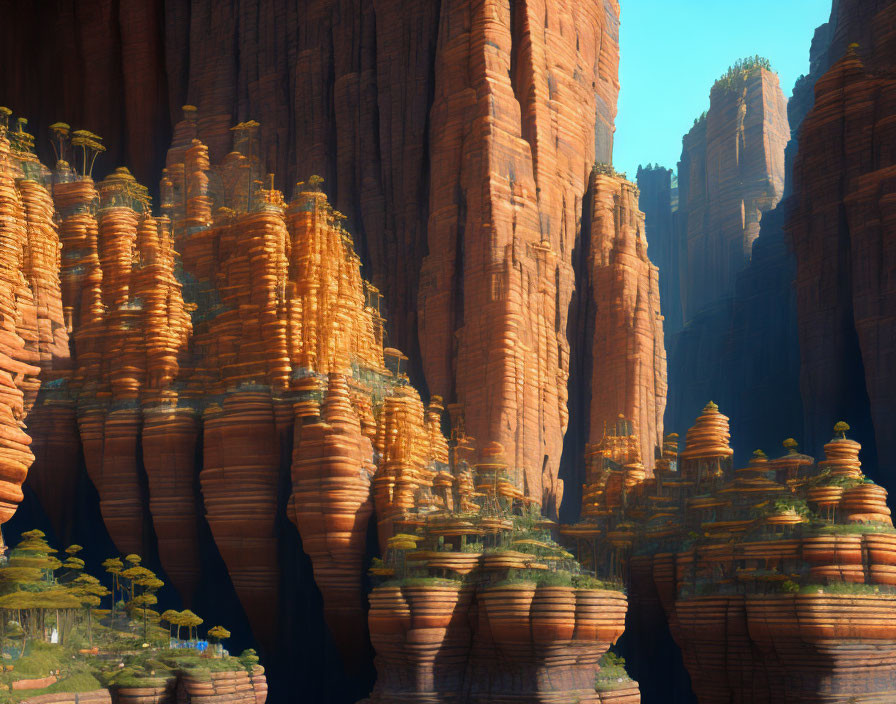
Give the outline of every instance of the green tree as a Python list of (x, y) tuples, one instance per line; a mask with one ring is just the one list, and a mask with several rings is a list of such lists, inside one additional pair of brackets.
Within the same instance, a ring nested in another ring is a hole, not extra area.
[(209, 630), (207, 634), (208, 640), (215, 644), (217, 653), (221, 655), (222, 647), (222, 641), (228, 639), (231, 634), (228, 630), (219, 625), (220, 626), (215, 626)]
[(186, 624), (184, 614), (183, 612), (173, 611), (172, 612), (169, 617), (170, 623), (177, 627), (176, 636), (177, 640), (181, 642), (181, 630)]
[(103, 568), (113, 577), (112, 598), (112, 612), (114, 615), (116, 600), (116, 593), (120, 591), (119, 585), (120, 581), (120, 575), (124, 568), (124, 564), (120, 558), (109, 558), (102, 563)]
[(213, 642), (220, 642), (229, 638), (231, 636), (231, 632), (221, 626), (215, 626), (208, 630), (208, 638)]
[(256, 651), (250, 648), (242, 651), (238, 658), (246, 669), (250, 674), (259, 661), (259, 658)]
[(82, 153), (82, 176), (86, 178), (91, 177), (93, 168), (96, 158), (100, 153), (105, 151), (105, 147), (101, 144), (102, 138), (92, 132), (85, 130), (77, 130), (72, 133), (71, 143), (72, 147), (81, 149)]
[(178, 620), (179, 612), (175, 610), (170, 609), (161, 613), (160, 620), (168, 624), (169, 637), (173, 638), (172, 626), (176, 626)]
[(68, 556), (62, 564), (67, 571), (63, 578), (67, 581), (75, 579), (84, 569), (86, 563), (75, 555), (83, 549), (80, 545), (70, 545), (65, 551)]
[(80, 574), (73, 582), (71, 588), (72, 592), (79, 600), (82, 606), (86, 608), (87, 612), (88, 630), (88, 638), (89, 646), (92, 647), (92, 612), (95, 607), (100, 606), (102, 598), (110, 594), (110, 591), (96, 578), (88, 574)]
[(65, 161), (65, 152), (71, 130), (68, 124), (62, 122), (58, 122), (50, 125), (49, 129), (53, 136), (51, 141), (57, 161), (57, 164)]
[(180, 618), (182, 625), (188, 627), (188, 640), (193, 640), (194, 629), (201, 625), (205, 621), (193, 612), (189, 610), (185, 610), (180, 614)]
[(158, 603), (157, 597), (152, 592), (144, 592), (134, 598), (131, 602), (132, 605), (142, 610), (143, 620), (143, 636), (145, 642), (147, 639), (147, 612), (149, 607)]
[(45, 534), (39, 530), (32, 530), (23, 533), (20, 541), (10, 553), (8, 564), (13, 567), (28, 567), (40, 570), (44, 581), (48, 584), (52, 582), (54, 572), (62, 566), (61, 562), (53, 556), (56, 551), (51, 548), (45, 539)]
[(137, 594), (136, 587), (140, 581), (155, 577), (151, 570), (141, 566), (134, 566), (121, 571), (120, 578), (126, 580), (126, 592), (128, 601), (133, 600)]

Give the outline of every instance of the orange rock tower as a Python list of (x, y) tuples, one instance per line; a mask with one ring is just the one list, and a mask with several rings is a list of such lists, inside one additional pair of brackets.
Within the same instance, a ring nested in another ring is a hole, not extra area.
[[(802, 390), (808, 439), (816, 443), (823, 441), (830, 415), (842, 408), (868, 407), (866, 442), (874, 441), (877, 456), (883, 460), (896, 456), (896, 377), (891, 360), (896, 329), (896, 292), (890, 275), (896, 265), (894, 195), (896, 191), (896, 155), (889, 146), (891, 139), (877, 140), (874, 135), (890, 132), (888, 119), (896, 94), (896, 7), (891, 3), (878, 0), (869, 4), (852, 1), (837, 5), (838, 40), (829, 51), (830, 69), (815, 82), (815, 103), (803, 122), (793, 171), (794, 212), (787, 226), (797, 263), (795, 282), (798, 314)], [(857, 374), (835, 376), (841, 369), (861, 369)], [(844, 145), (835, 154), (828, 146), (832, 144)]]
[[(45, 454), (49, 460), (80, 440), (88, 473), (98, 490), (103, 520), (121, 552), (145, 552), (147, 520), (152, 522), (163, 567), (188, 601), (198, 583), (197, 474), (208, 526), (258, 638), (267, 645), (275, 640), (279, 576), (276, 523), (281, 506), (299, 529), (324, 598), (326, 618), (350, 660), (360, 657), (357, 634), (365, 629), (361, 579), (368, 521), (374, 508), (373, 483), (385, 488), (377, 494), (383, 542), (392, 535), (390, 525), (430, 489), (436, 466), (447, 466), (447, 442), (440, 431), (442, 408), (436, 397), (427, 409), (406, 381), (406, 356), (385, 347), (379, 291), (363, 281), (351, 238), (313, 179), (298, 186), (289, 203), (258, 170), (256, 123), (242, 123), (233, 130), (235, 150), (212, 166), (206, 145), (196, 139), (197, 111), (188, 105), (169, 154), (161, 186), (161, 216), (150, 216), (147, 193), (124, 168), (95, 185), (85, 164), (79, 173), (61, 161), (54, 175), (57, 218), (65, 251), (60, 296), (40, 274), (57, 269), (37, 256), (58, 256), (51, 201), (28, 182), (6, 191), (19, 238), (34, 230), (35, 253), (14, 263), (33, 279), (53, 325), (32, 316), (9, 331), (21, 331), (26, 343), (10, 342), (11, 368), (24, 388), (10, 418), (19, 420), (36, 393), (37, 362), (46, 367), (49, 392), (35, 420), (64, 429), (77, 418), (77, 436), (62, 432)], [(69, 370), (61, 362), (66, 325), (73, 331), (75, 357)], [(21, 467), (9, 480), (20, 484), (27, 466), (27, 438), (22, 434)], [(76, 466), (70, 457), (56, 473), (63, 478)], [(288, 496), (280, 496), (283, 473), (292, 477)], [(34, 215), (29, 221), (20, 201), (20, 190)]]
[(770, 461), (759, 449), (745, 467), (733, 469), (728, 420), (711, 401), (687, 434), (686, 448), (676, 457), (675, 439), (671, 437), (655, 475), (629, 487), (621, 498), (607, 489), (624, 471), (608, 458), (617, 456), (620, 443), (613, 435), (605, 439), (605, 470), (589, 475), (583, 523), (560, 528), (586, 564), (627, 577), (637, 607), (636, 620), (665, 617), (681, 650), (699, 701), (784, 701), (829, 702), (833, 698), (886, 698), (894, 689), (893, 663), (896, 659), (896, 631), (889, 626), (896, 612), (896, 540), (885, 490), (864, 477), (859, 459), (860, 444), (845, 437), (848, 425), (838, 424), (821, 462), (797, 452), (795, 440), (785, 440), (786, 454)]
[(428, 245), (419, 284), (419, 337), (426, 382), (432, 391), (461, 406), (469, 434), (499, 442), (506, 448), (510, 465), (526, 470), (525, 492), (546, 506), (559, 506), (563, 488), (557, 476), (563, 436), (568, 420), (566, 407), (570, 349), (566, 337), (567, 312), (574, 285), (571, 257), (580, 229), (578, 220), (598, 139), (601, 160), (610, 161), (618, 82), (618, 4), (561, 3), (548, 10), (542, 4), (487, 1), (480, 3), (450, 2), (443, 6), (435, 71), (435, 97), (431, 112), (431, 161), (440, 166), (431, 172)]
[(592, 202), (589, 277), (595, 313), (592, 353), (590, 424), (590, 439), (593, 444), (600, 440), (605, 429), (614, 427), (618, 414), (632, 422), (634, 434), (640, 441), (640, 460), (649, 473), (653, 470), (656, 449), (662, 446), (664, 413), (666, 404), (666, 357), (660, 308), (658, 270), (648, 259), (643, 215), (638, 208), (638, 188), (606, 167), (598, 167), (592, 172), (591, 183)]
[[(30, 445), (32, 440), (24, 428), (24, 419), (35, 403), (40, 385), (39, 374), (43, 372), (47, 380), (53, 379), (55, 371), (68, 365), (68, 341), (63, 321), (59, 282), (60, 250), (58, 233), (53, 220), (53, 205), (48, 190), (49, 174), (32, 153), (33, 139), (25, 129), (27, 122), (20, 119), (15, 127), (8, 124), (9, 112), (3, 107), (0, 111), (0, 243), (0, 344), (0, 379), (3, 389), (0, 402), (0, 525), (11, 518), (23, 497), (21, 488), (34, 458)], [(47, 446), (41, 443), (41, 454)]]
[[(683, 318), (686, 323), (702, 310), (733, 294), (736, 274), (749, 263), (763, 213), (775, 207), (783, 195), (784, 177), (784, 149), (790, 137), (785, 100), (777, 75), (765, 64), (748, 60), (745, 65), (736, 65), (714, 85), (710, 92), (710, 110), (698, 119), (690, 132), (684, 137), (682, 159), (679, 165), (679, 207), (682, 230), (679, 234), (684, 249), (681, 276)], [(678, 272), (667, 272), (677, 279)]]

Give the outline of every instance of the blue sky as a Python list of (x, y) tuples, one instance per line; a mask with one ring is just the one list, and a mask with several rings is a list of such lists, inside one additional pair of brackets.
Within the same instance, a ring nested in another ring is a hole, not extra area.
[(621, 18), (620, 95), (614, 149), (614, 166), (634, 180), (638, 165), (652, 162), (674, 169), (680, 156), (682, 136), (692, 127), (694, 118), (709, 107), (709, 92), (712, 84), (737, 59), (756, 54), (767, 57), (779, 76), (785, 97), (789, 98), (796, 77), (808, 71), (810, 42), (816, 27), (828, 20), (832, 0), (752, 0), (748, 3), (735, 3), (722, 0), (621, 0)]

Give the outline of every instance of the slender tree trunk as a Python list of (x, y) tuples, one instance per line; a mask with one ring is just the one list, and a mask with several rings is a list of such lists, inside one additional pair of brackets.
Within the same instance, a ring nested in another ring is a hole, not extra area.
[(89, 647), (91, 648), (93, 647), (92, 640), (92, 609), (89, 605), (87, 609), (88, 615), (88, 635)]

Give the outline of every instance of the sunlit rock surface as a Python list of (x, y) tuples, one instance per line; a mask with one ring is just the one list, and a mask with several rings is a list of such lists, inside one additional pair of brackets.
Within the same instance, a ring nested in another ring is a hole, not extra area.
[(892, 668), (896, 651), (896, 632), (890, 627), (896, 608), (896, 575), (893, 568), (896, 540), (885, 490), (862, 475), (858, 443), (844, 436), (849, 426), (838, 424), (820, 462), (798, 452), (795, 440), (785, 440), (786, 454), (771, 460), (758, 450), (745, 467), (734, 469), (728, 419), (710, 402), (687, 434), (684, 450), (677, 454), (677, 438), (670, 436), (654, 477), (634, 481), (618, 436), (609, 436), (600, 448), (586, 487), (581, 522), (560, 529), (587, 565), (627, 576), (638, 620), (658, 632), (664, 616), (681, 651), (699, 702), (884, 701), (896, 691)]

